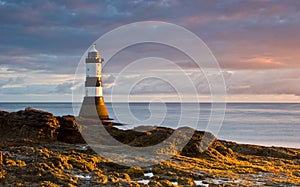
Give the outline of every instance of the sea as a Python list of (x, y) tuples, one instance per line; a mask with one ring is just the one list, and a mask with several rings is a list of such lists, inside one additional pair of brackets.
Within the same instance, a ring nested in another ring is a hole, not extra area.
[[(260, 145), (281, 147), (300, 148), (300, 103), (213, 103), (122, 103), (108, 103), (106, 104), (110, 117), (114, 121), (129, 124), (119, 128), (130, 129), (142, 125), (151, 125), (169, 127), (175, 129), (184, 126), (189, 126), (201, 130), (206, 130), (211, 132), (219, 139), (241, 143)], [(23, 110), (27, 107), (30, 107), (51, 112), (56, 116), (69, 115), (77, 115), (81, 105), (80, 103), (0, 103), (0, 110), (4, 110), (12, 112)]]

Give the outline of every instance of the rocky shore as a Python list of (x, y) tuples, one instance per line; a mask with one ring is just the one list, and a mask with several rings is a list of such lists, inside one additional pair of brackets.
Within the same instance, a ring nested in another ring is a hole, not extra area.
[[(208, 133), (209, 141), (204, 139), (204, 132), (195, 131), (192, 138), (187, 145), (171, 158), (165, 161), (147, 167), (127, 166), (117, 164), (108, 158), (98, 155), (85, 141), (80, 132), (80, 127), (73, 116), (55, 116), (48, 112), (29, 108), (16, 112), (0, 111), (0, 186), (131, 186), (300, 186), (300, 149), (273, 147), (268, 147), (240, 144), (216, 139), (212, 134)], [(131, 146), (144, 147), (154, 145), (168, 138), (174, 133), (173, 129), (161, 127), (152, 127), (142, 131), (122, 130), (116, 127), (117, 123), (103, 122), (105, 130), (118, 141)], [(204, 152), (200, 151), (202, 144), (206, 144), (210, 146)], [(176, 147), (175, 143), (171, 141), (170, 146)]]

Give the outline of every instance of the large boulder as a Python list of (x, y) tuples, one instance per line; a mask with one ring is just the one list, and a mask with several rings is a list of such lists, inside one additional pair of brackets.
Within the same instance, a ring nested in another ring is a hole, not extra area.
[(57, 135), (56, 131), (59, 127), (59, 123), (55, 117), (51, 113), (29, 107), (24, 110), (19, 111), (10, 113), (1, 111), (0, 114), (0, 133), (1, 139), (10, 140), (16, 140), (25, 139), (34, 141), (47, 140), (56, 140), (56, 135)]
[(180, 154), (184, 156), (195, 157), (200, 157), (210, 146), (212, 144), (217, 140), (215, 136), (211, 133), (209, 132), (199, 131), (195, 131), (192, 137), (184, 148), (181, 150)]
[(86, 143), (81, 134), (77, 123), (75, 117), (70, 115), (68, 115), (66, 116), (56, 117), (59, 122), (60, 126), (59, 130), (58, 128), (58, 133), (57, 140), (60, 141), (67, 143), (78, 144), (82, 144)]

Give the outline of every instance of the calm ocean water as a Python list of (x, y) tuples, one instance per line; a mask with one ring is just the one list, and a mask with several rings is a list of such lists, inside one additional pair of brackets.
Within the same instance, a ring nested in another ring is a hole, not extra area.
[[(179, 121), (183, 124), (187, 126), (197, 125), (197, 129), (202, 130), (207, 130), (211, 131), (220, 139), (228, 140), (237, 142), (273, 146), (280, 146), (300, 148), (300, 104), (252, 103), (227, 103), (225, 116), (222, 124), (208, 124), (211, 113), (211, 104), (207, 103), (202, 104), (190, 103), (186, 104), (172, 103), (163, 104), (157, 103), (130, 103), (129, 105), (124, 103), (108, 103), (107, 106), (110, 116), (117, 121), (133, 125), (123, 128), (131, 128), (143, 124), (152, 124), (174, 128), (178, 127)], [(6, 110), (11, 112), (21, 110), (29, 106), (39, 109), (51, 112), (55, 115), (74, 115), (73, 110), (72, 103), (0, 103), (0, 110)], [(217, 104), (215, 110), (216, 111), (222, 112), (222, 106)], [(75, 104), (78, 110), (81, 104)], [(212, 116), (212, 120), (218, 117), (219, 116)]]

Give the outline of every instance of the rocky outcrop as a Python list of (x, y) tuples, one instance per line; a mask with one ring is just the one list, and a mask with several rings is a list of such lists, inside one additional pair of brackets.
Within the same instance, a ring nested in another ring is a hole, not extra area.
[[(183, 140), (186, 139), (188, 143), (179, 151), (180, 155), (191, 157), (199, 157), (203, 156), (218, 157), (218, 155), (229, 156), (234, 156), (233, 152), (241, 154), (260, 156), (268, 156), (277, 158), (294, 159), (295, 156), (284, 148), (276, 148), (251, 145), (243, 145), (231, 142), (217, 140), (214, 135), (208, 132), (200, 131), (193, 131), (193, 129), (187, 127), (183, 127), (176, 130), (164, 127), (146, 126), (137, 127), (131, 130), (122, 130), (115, 127), (122, 124), (109, 121), (103, 122), (105, 129), (113, 138), (124, 144), (137, 147), (144, 147), (156, 145), (166, 140), (175, 133)], [(73, 144), (85, 144), (86, 142), (80, 132), (80, 128), (74, 116), (69, 115), (65, 116), (55, 116), (48, 112), (28, 107), (24, 110), (14, 112), (0, 111), (0, 141), (19, 141), (23, 140), (35, 142), (46, 141), (56, 141)], [(87, 125), (100, 125), (98, 120), (92, 120), (82, 119), (90, 124)], [(178, 144), (178, 139), (175, 141), (170, 141), (169, 145), (175, 148), (176, 144)], [(186, 136), (186, 132), (194, 132), (192, 137), (190, 140), (190, 136)]]
[(56, 131), (58, 132), (57, 139), (59, 141), (67, 143), (78, 144), (84, 144), (86, 143), (82, 136), (81, 136), (78, 125), (76, 122), (75, 117), (70, 115), (66, 115), (68, 116), (56, 117), (59, 122), (60, 126), (60, 128)]
[[(25, 108), (27, 109), (11, 113), (4, 111), (0, 111), (0, 118), (1, 140), (13, 140), (15, 141), (24, 140), (36, 142), (41, 141), (57, 141), (74, 144), (85, 144), (86, 142), (80, 133), (80, 129), (75, 117), (70, 115), (64, 116), (59, 116), (55, 117), (51, 113), (31, 108)], [(102, 121), (106, 131), (115, 139), (124, 144), (137, 147), (144, 147), (156, 145), (166, 140), (175, 132), (177, 133), (178, 138), (172, 141), (168, 142), (170, 147), (176, 148), (177, 145), (180, 140), (186, 140), (187, 144), (183, 149), (178, 149), (181, 155), (192, 157), (199, 157), (212, 142), (216, 141), (216, 138), (210, 133), (206, 133), (202, 131), (195, 131), (191, 139), (190, 136), (186, 136), (186, 132), (193, 132), (193, 129), (186, 127), (181, 128), (176, 131), (174, 129), (164, 127), (144, 126), (137, 127), (131, 130), (122, 130), (115, 127), (122, 124), (109, 121)], [(95, 128), (99, 125), (99, 120), (87, 119), (83, 119), (84, 122), (89, 123), (86, 125), (96, 125)], [(105, 136), (103, 140), (105, 142)]]
[[(267, 147), (252, 145), (245, 145), (216, 139), (213, 134), (201, 131), (194, 131), (186, 126), (175, 130), (170, 128), (146, 126), (136, 128), (132, 130), (121, 130), (115, 127), (114, 122), (103, 122), (106, 131), (113, 137), (122, 143), (137, 147), (145, 147), (158, 144), (163, 141), (168, 141), (172, 135), (177, 134), (181, 139), (189, 140), (186, 146), (170, 159), (148, 167), (124, 166), (112, 162), (110, 157), (101, 154), (97, 155), (88, 145), (81, 145), (85, 142), (80, 133), (81, 128), (73, 116), (67, 116), (55, 117), (50, 113), (30, 108), (17, 112), (0, 111), (0, 186), (178, 186), (203, 186), (299, 186), (300, 182), (299, 172), (300, 158), (300, 149)], [(146, 162), (147, 157), (132, 156), (121, 153), (123, 160), (134, 158)], [(97, 121), (90, 120), (88, 125), (99, 127)], [(178, 142), (169, 140), (170, 146), (175, 147)], [(193, 132), (190, 140), (186, 132)], [(26, 141), (11, 141), (9, 140), (28, 140)]]
[(5, 127), (7, 123), (8, 117), (10, 113), (6, 111), (0, 111), (0, 129), (4, 128)]
[(68, 116), (56, 117), (52, 114), (48, 112), (29, 107), (24, 110), (21, 110), (17, 112), (12, 112), (10, 113), (6, 111), (0, 111), (0, 140), (5, 141), (31, 141), (35, 142), (44, 141), (59, 141), (67, 143), (78, 144), (84, 144), (85, 142), (80, 133), (78, 126), (74, 117), (69, 115)]
[(217, 140), (213, 134), (209, 132), (199, 131), (195, 131), (193, 136), (192, 137), (189, 141), (187, 145), (184, 147), (180, 153), (180, 154), (184, 156), (195, 157), (200, 157), (207, 148)]
[[(27, 108), (24, 110), (10, 113), (6, 111), (0, 111), (0, 118), (1, 140), (10, 140), (17, 141), (24, 140), (36, 142), (41, 141), (57, 141), (74, 144), (84, 144), (86, 143), (80, 132), (80, 128), (76, 121), (75, 117), (70, 115), (64, 116), (59, 116), (55, 117), (51, 113), (40, 110), (37, 110), (33, 108)], [(109, 121), (103, 122), (106, 131), (115, 139), (122, 143), (137, 147), (145, 147), (158, 144), (168, 139), (175, 131), (174, 129), (163, 127), (144, 126), (138, 127), (132, 130), (121, 130), (115, 127), (121, 124)], [(182, 155), (196, 157), (202, 154), (201, 148), (203, 145), (208, 146), (210, 142), (214, 141), (216, 139), (211, 133), (204, 137), (204, 132), (199, 131), (195, 131), (193, 137), (183, 149), (181, 152)], [(182, 137), (178, 139), (186, 139), (185, 132), (192, 130), (184, 127), (175, 132)], [(84, 120), (94, 125), (100, 122), (96, 120)], [(170, 144), (177, 144), (174, 142), (170, 142)]]
[(59, 129), (59, 123), (55, 117), (51, 113), (35, 109), (30, 107), (23, 110), (16, 112), (9, 113), (5, 111), (0, 111), (0, 133), (1, 139), (10, 140), (32, 140), (36, 141), (45, 140), (49, 141), (56, 140), (57, 133), (57, 129)]

